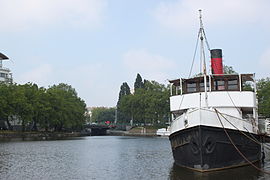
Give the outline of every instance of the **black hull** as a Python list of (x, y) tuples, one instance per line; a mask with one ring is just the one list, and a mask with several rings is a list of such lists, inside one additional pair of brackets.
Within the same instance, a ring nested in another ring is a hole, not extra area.
[[(193, 169), (202, 172), (207, 171), (218, 170), (240, 166), (248, 164), (230, 142), (224, 131), (224, 129), (216, 127), (202, 126), (195, 126), (197, 127), (188, 128), (171, 134), (169, 138), (171, 142), (172, 150), (175, 162), (177, 165)], [(245, 156), (248, 160), (252, 162), (259, 161), (261, 158), (261, 146), (243, 135), (240, 131), (234, 130), (226, 129), (229, 135), (232, 139), (234, 143), (237, 147)], [(259, 140), (257, 135), (252, 135)]]

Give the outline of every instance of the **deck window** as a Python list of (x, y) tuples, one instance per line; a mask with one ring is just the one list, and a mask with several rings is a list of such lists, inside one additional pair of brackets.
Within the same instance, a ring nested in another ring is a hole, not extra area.
[(236, 79), (232, 80), (228, 80), (228, 90), (238, 90), (238, 80)]
[(201, 82), (200, 85), (200, 91), (204, 91), (205, 86), (204, 88), (204, 82)]
[[(205, 91), (205, 89), (204, 82), (200, 82), (200, 89), (201, 93), (203, 91)], [(209, 89), (209, 82), (207, 82), (207, 92)]]
[(204, 81), (206, 81), (207, 86), (206, 90), (209, 91), (254, 91), (254, 79), (253, 74), (243, 74), (217, 75), (213, 74), (205, 77), (202, 76), (194, 77), (195, 78), (181, 79), (172, 80), (169, 82), (173, 84), (173, 89), (171, 89), (171, 95), (184, 94), (200, 92), (204, 92), (205, 90), (205, 86)]
[(225, 81), (223, 80), (218, 80), (214, 81), (214, 90), (225, 90)]
[(191, 83), (187, 83), (187, 92), (189, 93), (196, 92), (197, 91), (196, 84), (197, 83), (193, 82)]
[(244, 109), (243, 107), (242, 112), (242, 118), (245, 119), (252, 119), (253, 117), (253, 110), (251, 108), (247, 109)]

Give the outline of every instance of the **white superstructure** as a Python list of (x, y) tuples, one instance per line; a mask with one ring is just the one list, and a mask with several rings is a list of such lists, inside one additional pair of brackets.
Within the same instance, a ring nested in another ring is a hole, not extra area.
[[(178, 79), (170, 81), (171, 83), (171, 89), (170, 106), (174, 121), (173, 119), (171, 126), (171, 134), (182, 129), (193, 127), (200, 125), (215, 127), (222, 127), (219, 118), (220, 118), (225, 128), (251, 132), (257, 135), (258, 127), (257, 105), (256, 96), (256, 85), (253, 74), (242, 74), (236, 75), (211, 75), (204, 77), (198, 77), (187, 79)], [(244, 88), (249, 81), (249, 92)], [(222, 114), (218, 116), (216, 111)], [(206, 82), (206, 87), (203, 83)], [(207, 81), (205, 81), (206, 77)]]

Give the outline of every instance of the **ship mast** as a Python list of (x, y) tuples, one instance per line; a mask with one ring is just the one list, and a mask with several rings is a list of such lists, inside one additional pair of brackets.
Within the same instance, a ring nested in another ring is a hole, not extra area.
[(199, 34), (200, 40), (200, 54), (201, 70), (201, 74), (206, 75), (207, 75), (206, 68), (205, 54), (204, 47), (204, 39), (205, 41), (205, 42), (209, 51), (210, 51), (210, 49), (205, 33), (203, 24), (202, 19), (202, 10), (199, 10), (200, 26)]
[(200, 43), (200, 59), (201, 69), (201, 73), (204, 77), (204, 83), (205, 99), (205, 104), (208, 109), (208, 103), (207, 86), (207, 78), (206, 63), (205, 59), (204, 42), (205, 39), (205, 42), (209, 51), (210, 51), (210, 48), (208, 43), (207, 40), (204, 29), (202, 19), (202, 10), (199, 10), (200, 27), (199, 33)]

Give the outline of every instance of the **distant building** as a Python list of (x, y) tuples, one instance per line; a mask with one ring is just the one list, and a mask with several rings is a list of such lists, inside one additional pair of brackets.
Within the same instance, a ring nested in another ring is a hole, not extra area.
[(92, 115), (92, 109), (96, 107), (87, 107), (86, 110), (87, 108), (86, 115), (88, 115), (90, 118)]
[(3, 68), (5, 67), (0, 66), (0, 82), (12, 83), (13, 79), (12, 80), (12, 75), (11, 71), (7, 68)]
[(87, 112), (86, 110), (85, 114), (88, 118), (87, 119), (88, 122), (86, 122), (91, 124), (92, 122), (91, 123), (92, 111), (93, 109), (97, 107), (88, 107), (86, 108)]
[(1, 53), (0, 54), (0, 82), (12, 83), (13, 81), (12, 74), (10, 70), (10, 69), (3, 67), (3, 60), (8, 60), (8, 57)]

